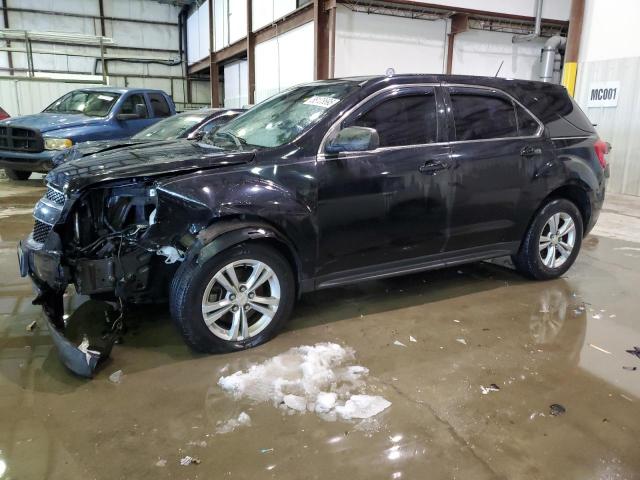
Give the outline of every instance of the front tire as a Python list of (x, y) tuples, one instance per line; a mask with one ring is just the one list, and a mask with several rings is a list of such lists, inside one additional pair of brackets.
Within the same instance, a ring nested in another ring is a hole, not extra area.
[(276, 250), (264, 245), (245, 243), (219, 253), (200, 265), (194, 261), (183, 263), (176, 273), (171, 286), (170, 308), (172, 316), (184, 338), (185, 342), (194, 350), (205, 353), (225, 353), (255, 347), (273, 338), (291, 315), (295, 299), (295, 281), (291, 267), (286, 259)]
[(511, 258), (517, 271), (530, 278), (538, 280), (547, 280), (557, 278), (564, 274), (573, 264), (580, 250), (583, 233), (583, 220), (580, 211), (571, 201), (564, 199), (555, 199), (550, 201), (541, 208), (529, 228), (522, 243), (519, 252)]
[(22, 171), (6, 168), (5, 167), (5, 172), (8, 178), (15, 181), (22, 181), (27, 180), (31, 176), (32, 172), (28, 171)]

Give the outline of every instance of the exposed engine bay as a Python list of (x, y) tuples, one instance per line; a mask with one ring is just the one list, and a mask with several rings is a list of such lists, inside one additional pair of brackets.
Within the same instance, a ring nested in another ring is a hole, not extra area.
[(182, 251), (168, 245), (160, 245), (148, 238), (149, 229), (156, 223), (158, 200), (156, 188), (143, 182), (130, 183), (91, 189), (75, 200), (64, 223), (56, 226), (55, 230), (60, 237), (63, 248), (63, 255), (72, 280), (80, 294), (118, 298), (132, 302), (143, 302), (162, 298), (169, 279), (176, 267), (166, 263), (176, 263), (184, 257)]

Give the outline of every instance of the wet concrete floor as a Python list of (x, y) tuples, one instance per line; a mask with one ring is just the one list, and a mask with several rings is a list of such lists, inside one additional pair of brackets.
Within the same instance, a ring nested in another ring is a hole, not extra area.
[[(138, 310), (123, 344), (115, 346), (111, 359), (92, 381), (76, 378), (61, 365), (38, 308), (31, 305), (31, 285), (17, 274), (15, 245), (32, 227), (30, 208), (43, 191), (39, 181), (17, 184), (2, 180), (0, 188), (0, 478), (23, 479), (301, 478), (479, 479), (640, 479), (640, 359), (624, 351), (640, 344), (638, 285), (640, 281), (640, 242), (640, 199), (620, 213), (613, 200), (603, 214), (601, 228), (586, 240), (577, 263), (564, 279), (540, 283), (526, 281), (502, 265), (485, 263), (322, 291), (304, 296), (286, 330), (268, 344), (250, 351), (218, 356), (195, 355), (185, 347), (161, 305)], [(311, 413), (290, 415), (267, 404), (254, 405), (226, 397), (217, 385), (218, 378), (294, 347), (329, 341), (354, 348), (357, 363), (370, 369), (369, 393), (382, 395), (393, 404), (371, 422), (328, 422)], [(244, 411), (251, 415), (251, 424), (226, 434), (216, 434), (216, 425)], [(74, 315), (95, 318), (101, 305), (69, 296), (67, 303)], [(619, 216), (623, 216), (626, 234), (612, 238)], [(550, 416), (550, 404), (561, 404), (567, 413)], [(125, 372), (119, 384), (109, 381), (109, 375), (118, 370)], [(189, 455), (201, 462), (181, 467), (180, 459)], [(482, 394), (481, 387), (494, 383), (501, 389)], [(26, 327), (35, 319), (39, 325), (30, 333)]]

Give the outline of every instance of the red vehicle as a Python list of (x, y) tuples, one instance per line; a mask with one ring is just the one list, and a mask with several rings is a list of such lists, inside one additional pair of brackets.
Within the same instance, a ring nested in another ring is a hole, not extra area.
[(10, 117), (10, 115), (4, 110), (0, 107), (0, 120), (2, 120)]

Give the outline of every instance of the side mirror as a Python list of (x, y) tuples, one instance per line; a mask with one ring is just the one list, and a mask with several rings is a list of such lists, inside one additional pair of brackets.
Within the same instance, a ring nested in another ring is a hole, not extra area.
[(136, 104), (135, 107), (135, 112), (138, 118), (145, 118), (147, 115), (147, 110), (145, 105), (143, 104)]
[(325, 146), (325, 153), (336, 154), (342, 152), (364, 151), (375, 150), (379, 145), (379, 137), (377, 131), (372, 128), (353, 126), (339, 131), (337, 135)]
[(206, 133), (202, 130), (196, 130), (198, 131), (191, 132), (187, 137), (188, 141), (189, 140), (199, 141), (203, 139)]

